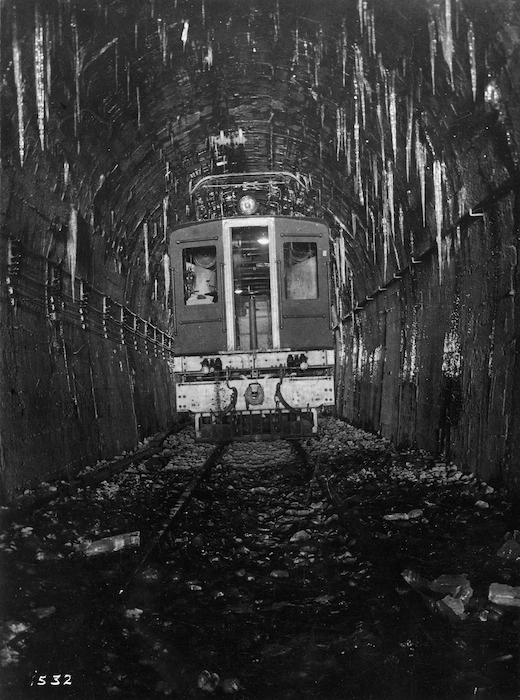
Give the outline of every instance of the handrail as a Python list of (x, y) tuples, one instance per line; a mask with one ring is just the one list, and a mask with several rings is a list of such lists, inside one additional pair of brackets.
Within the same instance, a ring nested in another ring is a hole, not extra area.
[(327, 290), (328, 308), (329, 324), (329, 328), (331, 329), (333, 328), (332, 311), (332, 307), (331, 284), (331, 262), (327, 262), (326, 265)]
[(224, 279), (224, 264), (222, 261), (219, 265), (220, 272), (218, 281), (220, 298), (219, 297), (219, 302), (222, 306), (222, 332), (227, 333), (226, 312), (225, 300)]
[(286, 401), (281, 392), (281, 385), (283, 380), (279, 381), (276, 386), (275, 396), (286, 409), (291, 413), (295, 415), (300, 415), (304, 412), (302, 410), (293, 407)]
[(217, 417), (220, 421), (225, 416), (236, 408), (236, 406), (238, 395), (238, 391), (235, 387), (231, 387), (227, 381), (226, 383), (228, 388), (231, 389), (232, 394), (231, 397), (230, 402), (227, 407), (217, 414)]
[(173, 320), (173, 327), (174, 335), (177, 335), (178, 331), (178, 316), (177, 301), (177, 297), (175, 289), (176, 283), (176, 278), (174, 274), (175, 269), (172, 265), (169, 270), (172, 294)]
[(283, 326), (282, 303), (282, 282), (281, 265), (281, 261), (276, 259), (276, 264), (278, 283), (278, 296), (279, 318), (279, 327), (281, 331), (285, 327)]

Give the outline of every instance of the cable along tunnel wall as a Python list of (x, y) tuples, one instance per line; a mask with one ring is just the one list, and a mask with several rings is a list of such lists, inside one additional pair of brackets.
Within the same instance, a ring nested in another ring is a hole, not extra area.
[(380, 433), (399, 444), (409, 444), (444, 455), (485, 480), (493, 480), (517, 489), (519, 413), (518, 396), (520, 361), (517, 350), (518, 322), (517, 241), (514, 212), (516, 195), (514, 189), (470, 222), (465, 229), (456, 228), (446, 242), (449, 249), (440, 276), (436, 247), (405, 269), (400, 278), (345, 319), (344, 360), (338, 374), (338, 405), (344, 417), (355, 424)]
[[(0, 240), (0, 273), (5, 282), (0, 289), (0, 491), (0, 502), (7, 501), (24, 489), (52, 479), (74, 477), (85, 466), (135, 448), (139, 441), (171, 425), (175, 416), (173, 381), (168, 360), (173, 352), (172, 338), (158, 327), (167, 304), (162, 297), (148, 302), (141, 289), (148, 283), (138, 276), (133, 288), (128, 285), (128, 271), (111, 259), (106, 238), (95, 232), (78, 216), (77, 262), (72, 272), (64, 253), (65, 241), (71, 236), (68, 209), (50, 196), (43, 185), (3, 177), (3, 202), (7, 201), (10, 188), (19, 198), (11, 197), (8, 225), (4, 226)], [(138, 316), (129, 306), (142, 312)]]
[(6, 314), (6, 323), (0, 324), (2, 339), (2, 358), (0, 368), (3, 378), (2, 452), (1, 499), (9, 500), (17, 492), (42, 480), (75, 476), (80, 469), (101, 459), (133, 449), (140, 440), (172, 424), (175, 412), (173, 385), (167, 359), (155, 352), (148, 352), (112, 337), (106, 338), (65, 319), (57, 333), (44, 313), (32, 311), (21, 300), (17, 309)]

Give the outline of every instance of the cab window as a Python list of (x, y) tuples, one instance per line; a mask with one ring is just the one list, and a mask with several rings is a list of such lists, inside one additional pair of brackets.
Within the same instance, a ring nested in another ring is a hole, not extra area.
[(184, 296), (184, 301), (186, 305), (204, 305), (218, 302), (216, 259), (216, 246), (201, 247), (185, 248), (183, 254)]
[(317, 251), (317, 244), (313, 242), (285, 242), (283, 248), (285, 295), (286, 299), (293, 300), (318, 299)]

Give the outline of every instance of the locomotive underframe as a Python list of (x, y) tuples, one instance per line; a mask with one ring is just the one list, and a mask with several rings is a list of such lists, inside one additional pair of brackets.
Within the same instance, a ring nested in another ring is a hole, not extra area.
[(257, 441), (284, 439), (300, 439), (306, 437), (316, 436), (318, 431), (317, 424), (317, 409), (313, 408), (308, 411), (288, 411), (281, 409), (270, 411), (234, 411), (223, 417), (219, 417), (212, 414), (195, 414), (195, 425), (197, 441), (204, 442)]
[(206, 375), (201, 368), (207, 357), (201, 356), (175, 357), (177, 410), (194, 413), (196, 440), (213, 442), (235, 440), (297, 439), (318, 434), (317, 407), (334, 405), (333, 351), (328, 350), (316, 350), (307, 352), (306, 358), (308, 365), (305, 369), (286, 366), (290, 354), (286, 351), (259, 353), (223, 353), (218, 355), (224, 366), (221, 372)]

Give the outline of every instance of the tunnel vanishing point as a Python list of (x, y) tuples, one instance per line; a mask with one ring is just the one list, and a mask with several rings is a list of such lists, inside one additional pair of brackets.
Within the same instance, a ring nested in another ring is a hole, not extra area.
[(336, 408), (345, 419), (397, 443), (430, 450), (518, 496), (520, 487), (520, 175), (520, 5), (514, 0), (229, 0), (4, 0), (0, 6), (0, 230), (0, 457), (2, 502), (42, 481), (75, 476), (84, 466), (134, 448), (141, 440), (170, 426), (176, 413), (170, 358), (175, 354), (167, 232), (192, 218), (189, 192), (198, 178), (211, 174), (285, 171), (301, 177), (330, 232), (332, 295), (336, 342)]

